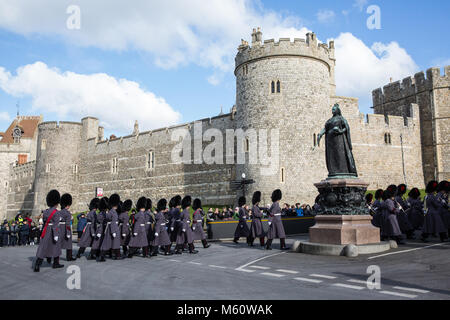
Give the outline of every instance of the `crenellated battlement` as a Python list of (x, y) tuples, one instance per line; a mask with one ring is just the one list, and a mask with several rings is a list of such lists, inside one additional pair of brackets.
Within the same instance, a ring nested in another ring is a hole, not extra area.
[(415, 95), (419, 93), (441, 87), (450, 87), (450, 66), (446, 66), (444, 69), (444, 73), (442, 76), (440, 68), (431, 68), (426, 71), (426, 77), (424, 72), (415, 73), (414, 77), (409, 77), (405, 78), (401, 81), (397, 81), (384, 86), (383, 88), (378, 88), (372, 91), (373, 105), (375, 107), (386, 103), (395, 102)]
[(36, 161), (31, 161), (20, 165), (16, 165), (13, 163), (10, 164), (10, 170), (11, 180), (21, 179), (25, 177), (33, 177), (35, 172), (36, 166)]
[(335, 58), (334, 53), (334, 42), (330, 41), (329, 45), (322, 43), (318, 43), (316, 35), (313, 33), (309, 33), (306, 35), (306, 39), (295, 38), (293, 43), (290, 38), (280, 38), (278, 42), (272, 39), (262, 41), (262, 34), (258, 27), (258, 31), (253, 30), (252, 39), (253, 39), (251, 47), (247, 41), (243, 40), (238, 48), (238, 52), (235, 59), (235, 75), (238, 68), (244, 64), (252, 61), (270, 57), (285, 56), (294, 56), (310, 58), (322, 61), (327, 64), (330, 71), (334, 66), (334, 62)]

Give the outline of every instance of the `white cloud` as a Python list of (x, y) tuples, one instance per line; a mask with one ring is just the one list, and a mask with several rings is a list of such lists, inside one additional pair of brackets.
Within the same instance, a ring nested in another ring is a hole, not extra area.
[(10, 116), (8, 112), (0, 112), (0, 121), (6, 121), (6, 122), (11, 120)]
[(401, 48), (397, 42), (392, 42), (385, 44), (379, 42), (375, 43), (369, 48), (359, 39), (350, 33), (342, 33), (335, 39), (336, 55), (336, 77), (337, 93), (341, 95), (361, 97), (361, 105), (371, 105), (371, 94), (372, 90), (387, 84), (391, 76), (394, 80), (400, 80), (408, 76), (412, 76), (419, 68), (405, 49)]
[(49, 68), (45, 63), (37, 62), (36, 63), (23, 66), (17, 69), (17, 74), (13, 75), (2, 67), (0, 67), (0, 88), (7, 93), (16, 97), (30, 96), (32, 101), (32, 112), (47, 112), (57, 114), (60, 119), (68, 118), (79, 119), (87, 115), (98, 117), (107, 130), (116, 130), (123, 134), (131, 132), (135, 120), (139, 121), (141, 130), (153, 129), (175, 124), (181, 119), (181, 115), (177, 112), (162, 98), (140, 87), (138, 83), (124, 79), (118, 79), (103, 73), (85, 75), (71, 72), (62, 72), (55, 68)]
[(366, 6), (368, 4), (368, 0), (355, 0), (353, 6), (354, 7), (358, 8), (361, 11), (363, 11), (365, 5)]
[(328, 23), (334, 21), (335, 16), (335, 12), (331, 10), (319, 10), (317, 14), (316, 13), (317, 18), (320, 23)]

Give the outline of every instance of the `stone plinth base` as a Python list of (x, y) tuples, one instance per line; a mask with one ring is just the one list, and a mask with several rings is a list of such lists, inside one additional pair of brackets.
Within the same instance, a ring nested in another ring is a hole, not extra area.
[(360, 245), (380, 243), (380, 229), (375, 227), (371, 223), (372, 217), (369, 215), (339, 215), (335, 216), (332, 215), (328, 216), (315, 216), (316, 224), (308, 230), (310, 238), (309, 242), (313, 243), (339, 245), (348, 245), (346, 244)]
[(317, 255), (336, 256), (340, 256), (355, 257), (359, 255), (379, 253), (384, 252), (396, 247), (389, 242), (382, 242), (374, 244), (360, 245), (340, 245), (324, 244), (314, 243), (308, 242), (296, 241), (293, 246), (293, 251), (300, 253), (303, 253)]

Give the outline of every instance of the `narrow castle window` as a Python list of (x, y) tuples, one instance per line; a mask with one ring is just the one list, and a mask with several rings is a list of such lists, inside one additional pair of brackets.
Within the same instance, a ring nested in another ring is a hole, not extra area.
[(314, 132), (313, 137), (313, 145), (315, 148), (317, 143), (316, 139), (316, 135)]
[(78, 174), (78, 165), (76, 164), (74, 164), (72, 170), (73, 170), (73, 174)]
[(48, 173), (51, 171), (51, 165), (50, 164), (46, 164), (46, 167), (45, 172)]
[(147, 170), (150, 170), (154, 169), (155, 165), (155, 158), (154, 151), (150, 151), (147, 155), (147, 166), (146, 164)]
[(41, 142), (41, 150), (46, 150), (46, 139), (43, 139)]
[(280, 81), (277, 81), (277, 93), (280, 93), (281, 85), (280, 86)]
[(388, 143), (391, 144), (392, 144), (391, 140), (391, 136), (392, 135), (388, 134)]
[(244, 148), (244, 152), (249, 152), (249, 140), (250, 139), (246, 138), (245, 137), (243, 146)]
[(285, 168), (283, 167), (281, 168), (280, 177), (280, 181), (281, 183), (285, 183)]
[(118, 172), (118, 160), (117, 158), (113, 158), (111, 162), (111, 173), (115, 174), (116, 173)]
[(275, 93), (275, 83), (273, 80), (271, 83), (271, 92), (272, 94)]

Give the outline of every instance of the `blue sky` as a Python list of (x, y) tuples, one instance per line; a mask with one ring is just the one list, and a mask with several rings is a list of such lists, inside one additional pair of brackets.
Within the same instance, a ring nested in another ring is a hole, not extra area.
[[(286, 1), (212, 0), (207, 2), (196, 0), (149, 1), (135, 0), (133, 5), (118, 1), (58, 0), (27, 1), (23, 0), (0, 0), (0, 131), (5, 130), (16, 113), (16, 102), (20, 103), (21, 114), (43, 114), (45, 120), (65, 120), (78, 121), (87, 114), (100, 117), (107, 133), (126, 134), (132, 131), (134, 120), (139, 119), (142, 130), (218, 115), (221, 105), (226, 113), (235, 102), (235, 79), (233, 73), (233, 60), (241, 38), (249, 40), (252, 27), (262, 26), (263, 39), (286, 37), (303, 37), (307, 31), (313, 30), (321, 41), (336, 40), (338, 95), (360, 97), (360, 110), (365, 113), (370, 112), (371, 90), (388, 83), (390, 76), (397, 80), (433, 66), (450, 65), (450, 44), (448, 40), (450, 2), (434, 0), (432, 5), (423, 1), (388, 1), (350, 0)], [(378, 5), (381, 13), (381, 30), (368, 30), (366, 23), (370, 15), (365, 11), (369, 5)], [(73, 15), (65, 10), (74, 3), (80, 10), (80, 30), (67, 29), (67, 20)]]

